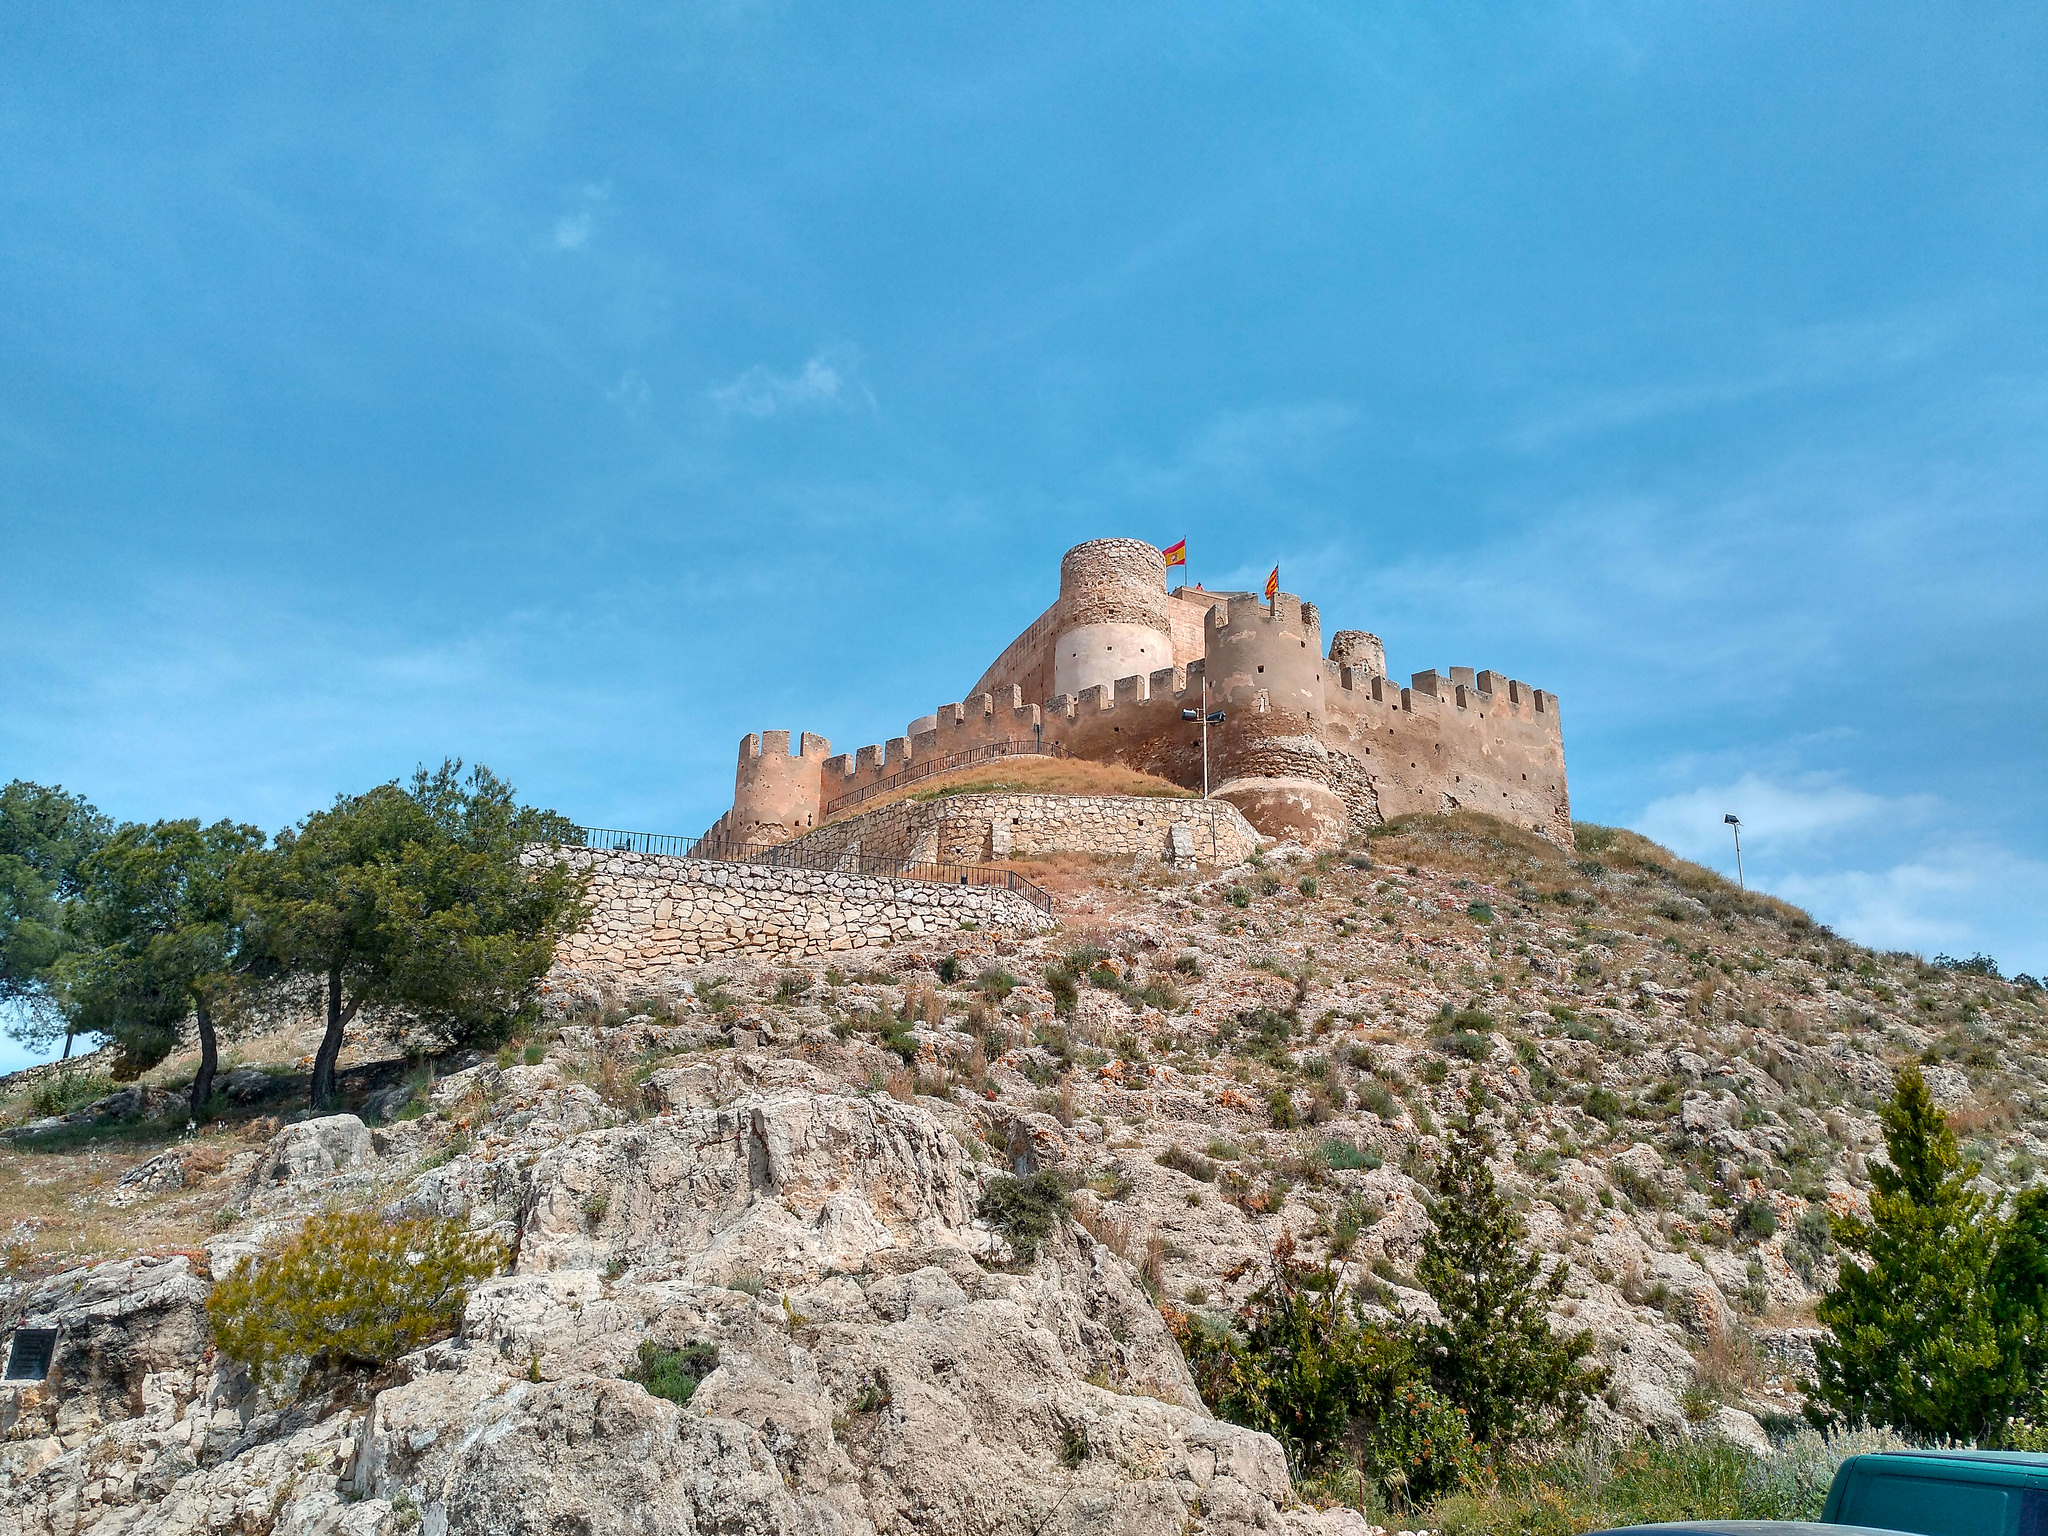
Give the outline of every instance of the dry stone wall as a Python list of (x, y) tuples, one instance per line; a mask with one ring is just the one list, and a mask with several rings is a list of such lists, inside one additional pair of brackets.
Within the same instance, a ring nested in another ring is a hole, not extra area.
[(778, 868), (626, 852), (579, 849), (534, 849), (524, 856), (529, 863), (554, 857), (591, 872), (591, 918), (558, 950), (558, 964), (567, 971), (637, 978), (726, 956), (813, 957), (974, 926), (1013, 931), (1034, 931), (1051, 921), (1021, 895), (997, 886), (943, 885), (809, 869)]
[(1258, 833), (1234, 807), (1224, 802), (1162, 796), (1079, 796), (1048, 794), (988, 793), (905, 801), (825, 827), (789, 842), (784, 848), (802, 854), (839, 854), (951, 863), (972, 863), (1068, 852), (1112, 857), (1153, 859), (1178, 867), (1238, 864), (1258, 846)]

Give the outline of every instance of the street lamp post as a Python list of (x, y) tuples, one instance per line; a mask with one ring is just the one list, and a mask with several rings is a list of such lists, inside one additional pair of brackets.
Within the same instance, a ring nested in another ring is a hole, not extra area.
[(1724, 823), (1730, 826), (1733, 831), (1736, 855), (1738, 864), (1738, 887), (1746, 893), (1746, 882), (1743, 875), (1742, 859), (1740, 844), (1740, 820), (1737, 815), (1730, 813), (1724, 816)]
[[(1206, 675), (1203, 680), (1203, 707), (1197, 710), (1183, 709), (1181, 713), (1183, 720), (1190, 722), (1200, 720), (1203, 769), (1203, 797), (1205, 802), (1210, 798), (1209, 787), (1210, 783), (1208, 741), (1210, 725), (1223, 723), (1227, 714), (1223, 709), (1211, 712), (1206, 709)], [(1211, 811), (1209, 818), (1213, 854), (1215, 850), (1216, 839), (1214, 815)]]

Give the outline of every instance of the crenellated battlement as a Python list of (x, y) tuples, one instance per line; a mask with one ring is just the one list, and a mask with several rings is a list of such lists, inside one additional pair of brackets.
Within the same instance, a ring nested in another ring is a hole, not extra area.
[[(734, 824), (801, 828), (849, 797), (941, 756), (1004, 744), (1057, 746), (1076, 756), (1119, 762), (1197, 790), (1207, 779), (1260, 823), (1258, 804), (1321, 796), (1315, 815), (1285, 823), (1286, 834), (1320, 840), (1338, 798), (1351, 831), (1412, 810), (1485, 809), (1565, 843), (1571, 837), (1557, 696), (1496, 671), (1458, 667), (1414, 673), (1405, 687), (1388, 676), (1382, 641), (1367, 630), (1338, 630), (1324, 654), (1318, 605), (1283, 591), (1270, 604), (1253, 592), (1152, 591), (1165, 573), (1148, 545), (1108, 539), (1078, 547), (1063, 565), (1061, 597), (1005, 650), (975, 693), (911, 720), (901, 736), (832, 756), (824, 738), (804, 733), (792, 755), (787, 732), (761, 732), (742, 741)], [(778, 788), (794, 783), (799, 801), (814, 768), (815, 798), (793, 810)], [(1031, 677), (1049, 688), (1039, 700), (1019, 682), (991, 682), (1004, 677)], [(1209, 728), (1206, 766), (1201, 725), (1185, 713), (1224, 715)], [(1157, 651), (1169, 665), (1117, 669), (1116, 661), (1140, 662)], [(1075, 675), (1080, 686), (1050, 688), (1059, 675)]]

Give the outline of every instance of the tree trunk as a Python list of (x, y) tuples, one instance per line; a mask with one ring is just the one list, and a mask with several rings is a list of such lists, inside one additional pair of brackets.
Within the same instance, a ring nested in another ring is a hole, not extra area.
[(189, 1118), (193, 1125), (197, 1124), (212, 1093), (212, 1088), (217, 1069), (217, 1038), (207, 999), (200, 996), (195, 998), (195, 1011), (200, 1047), (200, 1060), (191, 1091)]
[(349, 1002), (344, 1009), (341, 968), (337, 966), (329, 971), (327, 990), (327, 1019), (325, 1032), (315, 1057), (309, 1104), (316, 1110), (324, 1107), (332, 1101), (335, 1069), (344, 1041), (345, 1028), (358, 1010), (359, 1000)]
[(71, 1052), (75, 1037), (73, 1031), (67, 1027), (65, 1033), (63, 1050), (60, 1057), (60, 1062), (68, 1060)]

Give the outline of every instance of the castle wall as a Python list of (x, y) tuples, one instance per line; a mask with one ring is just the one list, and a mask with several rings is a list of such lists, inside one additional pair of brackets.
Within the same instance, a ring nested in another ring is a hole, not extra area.
[(969, 697), (985, 694), (1005, 695), (1013, 688), (1020, 689), (1023, 698), (1036, 703), (1052, 696), (1057, 690), (1053, 684), (1053, 644), (1060, 622), (1060, 604), (1056, 601), (1011, 642), (975, 684)]
[(1454, 671), (1471, 681), (1455, 683), (1433, 672), (1417, 673), (1407, 689), (1342, 668), (1329, 698), (1329, 746), (1360, 763), (1375, 789), (1378, 815), (1387, 820), (1402, 814), (1467, 809), (1485, 811), (1569, 847), (1573, 839), (1557, 697), (1492, 672)]
[(646, 982), (671, 969), (735, 955), (811, 958), (960, 928), (965, 923), (1004, 931), (1034, 932), (1051, 922), (1022, 896), (1001, 887), (944, 885), (807, 870), (595, 850), (535, 848), (522, 856), (525, 863), (554, 857), (591, 872), (591, 917), (557, 949), (559, 966), (586, 976)]
[(853, 853), (923, 862), (970, 863), (1061, 853), (1152, 859), (1167, 863), (1236, 864), (1257, 846), (1258, 834), (1228, 803), (1191, 798), (989, 793), (939, 797), (928, 801), (904, 801), (810, 832), (786, 845), (792, 852), (823, 854)]

